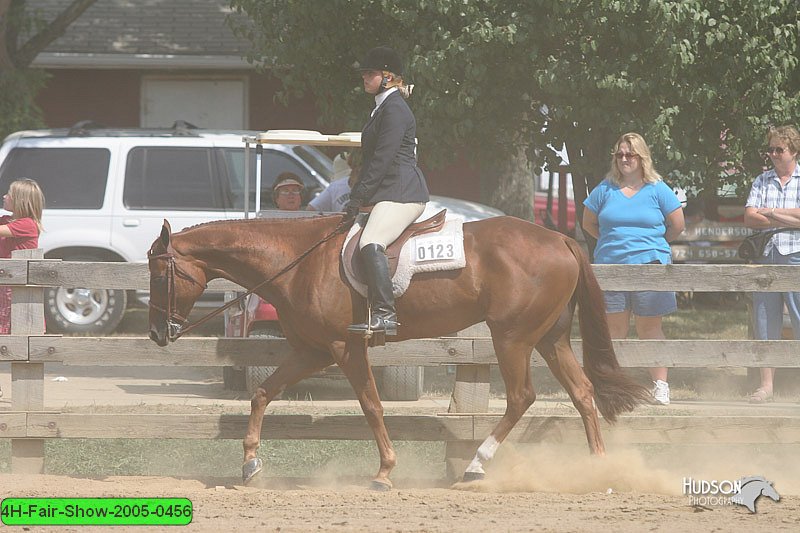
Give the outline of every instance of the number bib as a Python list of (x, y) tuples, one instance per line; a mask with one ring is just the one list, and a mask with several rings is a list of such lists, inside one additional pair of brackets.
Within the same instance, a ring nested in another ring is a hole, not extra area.
[(444, 235), (438, 234), (433, 235), (423, 235), (415, 238), (413, 244), (410, 248), (412, 263), (445, 262), (454, 261), (463, 258), (464, 253), (463, 248), (463, 241), (455, 239), (455, 235), (449, 234)]

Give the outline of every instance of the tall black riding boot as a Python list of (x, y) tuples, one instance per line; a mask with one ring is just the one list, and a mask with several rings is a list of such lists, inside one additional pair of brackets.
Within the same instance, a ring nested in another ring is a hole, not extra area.
[(398, 325), (392, 283), (389, 273), (388, 258), (382, 245), (378, 244), (368, 244), (360, 251), (367, 278), (368, 290), (368, 297), (371, 309), (369, 324), (363, 323), (349, 326), (348, 331), (365, 334), (369, 330), (383, 332), (389, 336), (396, 336)]

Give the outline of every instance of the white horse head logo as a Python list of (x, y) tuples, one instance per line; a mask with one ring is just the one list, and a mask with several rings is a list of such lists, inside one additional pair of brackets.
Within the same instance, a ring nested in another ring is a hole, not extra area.
[(751, 513), (756, 513), (756, 502), (761, 495), (767, 496), (776, 502), (780, 500), (780, 496), (772, 485), (772, 483), (761, 476), (752, 476), (739, 479), (741, 486), (741, 491), (730, 498), (731, 502), (747, 507)]

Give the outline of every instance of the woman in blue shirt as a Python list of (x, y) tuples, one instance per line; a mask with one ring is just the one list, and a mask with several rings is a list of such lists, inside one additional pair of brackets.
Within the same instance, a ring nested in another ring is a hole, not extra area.
[[(671, 251), (669, 243), (683, 231), (685, 225), (681, 205), (675, 194), (663, 181), (653, 167), (650, 151), (642, 136), (636, 133), (626, 133), (619, 138), (614, 147), (610, 171), (603, 182), (594, 189), (584, 203), (583, 229), (598, 240), (593, 261), (598, 264), (671, 264)], [(675, 292), (635, 291), (604, 291), (611, 338), (627, 338), (631, 312), (634, 316), (637, 334), (640, 339), (664, 339), (662, 317), (677, 310)], [(653, 395), (658, 404), (669, 405), (669, 387), (667, 381), (667, 367), (649, 369), (654, 383)]]

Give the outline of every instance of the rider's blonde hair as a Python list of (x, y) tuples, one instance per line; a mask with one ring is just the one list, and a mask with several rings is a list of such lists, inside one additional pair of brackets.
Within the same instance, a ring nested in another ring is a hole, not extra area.
[(411, 95), (414, 85), (406, 85), (402, 77), (392, 72), (383, 70), (381, 75), (385, 78), (392, 77), (385, 85), (386, 89), (397, 87), (402, 96), (407, 99)]
[(41, 221), (43, 208), (45, 203), (44, 196), (37, 182), (31, 179), (23, 178), (10, 183), (8, 193), (11, 199), (11, 209), (14, 219), (26, 218), (32, 218), (36, 223), (40, 231), (43, 230)]

